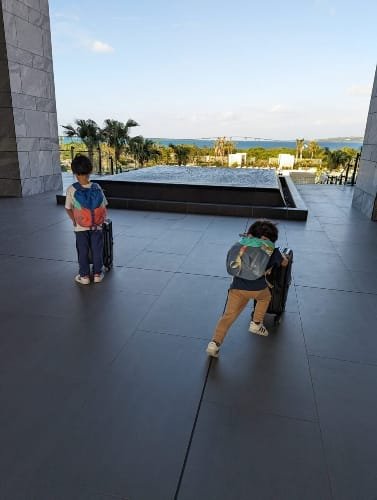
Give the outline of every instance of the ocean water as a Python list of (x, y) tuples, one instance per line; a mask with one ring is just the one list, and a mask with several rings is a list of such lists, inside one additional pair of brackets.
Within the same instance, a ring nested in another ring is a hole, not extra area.
[[(296, 149), (296, 141), (268, 140), (240, 140), (238, 141), (233, 141), (237, 149), (261, 148), (268, 149), (285, 148)], [(150, 138), (155, 142), (165, 146), (172, 144), (176, 145), (179, 144), (195, 145), (199, 147), (213, 147), (216, 140), (206, 139), (180, 139), (158, 138)], [(344, 147), (349, 147), (360, 151), (362, 144), (361, 142), (346, 141), (342, 142), (331, 142), (318, 140), (318, 145), (323, 148), (327, 147), (331, 150), (341, 149)], [(78, 138), (71, 138), (63, 136), (59, 138), (61, 143), (81, 142)]]
[[(237, 149), (261, 148), (268, 149), (285, 148), (296, 149), (296, 141), (264, 140), (241, 140), (239, 141), (233, 141)], [(166, 139), (154, 138), (153, 140), (157, 143), (167, 146), (170, 144), (184, 144), (195, 145), (199, 147), (213, 147), (215, 142), (214, 140), (199, 139)], [(346, 141), (342, 142), (334, 142), (322, 141), (318, 140), (318, 145), (323, 148), (327, 147), (331, 150), (341, 149), (344, 147), (350, 147), (359, 150), (363, 146), (361, 142)]]

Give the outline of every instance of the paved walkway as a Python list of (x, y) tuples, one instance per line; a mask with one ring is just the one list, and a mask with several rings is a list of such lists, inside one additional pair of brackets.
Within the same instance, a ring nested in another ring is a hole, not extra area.
[(46, 194), (26, 199), (0, 199), (0, 261), (2, 265), (0, 296), (0, 500), (93, 500), (116, 499), (143, 500), (371, 500), (377, 498), (377, 250), (377, 225), (350, 208), (353, 188), (332, 185), (299, 187), (311, 213), (307, 222), (280, 222), (280, 243), (295, 250), (294, 278), (284, 319), (277, 329), (269, 320), (271, 335), (264, 339), (247, 333), (248, 313), (244, 313), (229, 333), (218, 361), (208, 361), (204, 351), (224, 302), (229, 282), (223, 260), (228, 247), (249, 223), (247, 219), (149, 212), (111, 211), (115, 232), (115, 267), (98, 286), (81, 287), (72, 282), (76, 270), (73, 234), (63, 208), (56, 206), (53, 194)]

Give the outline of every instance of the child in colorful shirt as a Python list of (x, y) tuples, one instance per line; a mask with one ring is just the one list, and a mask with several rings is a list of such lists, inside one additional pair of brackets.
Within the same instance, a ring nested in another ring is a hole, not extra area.
[(76, 240), (76, 246), (78, 254), (79, 274), (75, 276), (75, 281), (83, 285), (90, 285), (90, 260), (92, 259), (93, 267), (94, 283), (98, 283), (102, 281), (104, 277), (103, 270), (103, 238), (102, 225), (106, 218), (106, 211), (107, 201), (100, 186), (98, 184), (90, 182), (89, 178), (93, 168), (89, 158), (83, 155), (76, 155), (72, 162), (71, 168), (78, 182), (68, 187), (66, 194), (66, 198), (65, 207), (68, 215), (73, 223)]

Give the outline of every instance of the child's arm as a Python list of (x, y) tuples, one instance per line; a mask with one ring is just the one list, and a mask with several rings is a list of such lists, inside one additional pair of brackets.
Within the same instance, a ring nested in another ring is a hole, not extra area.
[(66, 212), (68, 216), (71, 220), (74, 226), (76, 226), (76, 223), (74, 218), (73, 211), (72, 206), (73, 208), (72, 199), (72, 186), (69, 186), (66, 193), (65, 208)]
[(71, 209), (66, 208), (66, 211), (74, 226), (76, 226), (76, 224), (73, 213), (73, 210)]

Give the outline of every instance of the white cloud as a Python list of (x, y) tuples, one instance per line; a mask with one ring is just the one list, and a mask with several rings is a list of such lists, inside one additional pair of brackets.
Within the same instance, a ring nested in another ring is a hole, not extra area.
[(371, 90), (372, 90), (370, 85), (354, 84), (347, 89), (347, 94), (353, 96), (368, 96), (368, 98), (371, 94)]
[(110, 45), (104, 42), (97, 40), (93, 40), (88, 43), (88, 44), (91, 51), (98, 53), (110, 53), (114, 51), (114, 48)]
[(283, 110), (283, 106), (281, 104), (277, 104), (272, 107), (271, 107), (269, 111), (272, 113), (279, 112)]

